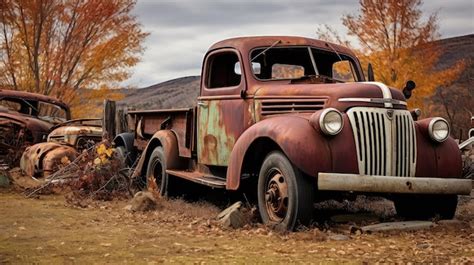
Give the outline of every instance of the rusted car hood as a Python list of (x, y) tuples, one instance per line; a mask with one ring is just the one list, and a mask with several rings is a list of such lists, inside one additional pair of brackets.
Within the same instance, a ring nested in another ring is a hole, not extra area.
[(57, 141), (61, 142), (66, 143), (74, 147), (78, 138), (83, 136), (92, 137), (102, 137), (102, 128), (97, 126), (79, 125), (68, 125), (66, 126), (62, 126), (55, 129), (48, 135), (48, 142), (53, 141)]
[(101, 136), (102, 134), (102, 128), (100, 127), (94, 126), (78, 125), (72, 126), (74, 125), (70, 125), (68, 126), (60, 127), (53, 130), (49, 135), (50, 137), (53, 136), (74, 135), (94, 135)]
[[(254, 99), (263, 101), (273, 99), (306, 101), (304, 99), (311, 99), (320, 102), (322, 108), (332, 107), (344, 112), (349, 108), (357, 106), (380, 107), (384, 107), (384, 103), (366, 102), (362, 100), (375, 99), (387, 99), (387, 96), (377, 84), (369, 83), (346, 83), (324, 84), (293, 84), (274, 82), (270, 82), (255, 88)], [(388, 88), (390, 96), (393, 99), (401, 102), (403, 104), (394, 104), (392, 108), (402, 109), (406, 109), (406, 102), (402, 92), (397, 89), (392, 88)]]
[(17, 123), (23, 124), (26, 127), (32, 131), (42, 131), (47, 132), (54, 125), (52, 124), (33, 117), (19, 113), (10, 111), (6, 112), (0, 111), (0, 119), (6, 119), (11, 120)]

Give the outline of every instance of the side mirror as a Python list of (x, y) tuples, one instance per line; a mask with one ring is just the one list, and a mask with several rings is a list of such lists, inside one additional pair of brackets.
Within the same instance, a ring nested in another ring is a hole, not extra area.
[(416, 87), (416, 85), (414, 81), (410, 80), (408, 80), (404, 88), (403, 89), (403, 93), (406, 99), (408, 99), (410, 98), (412, 94), (412, 89), (413, 91)]
[(368, 65), (368, 72), (367, 70), (368, 76), (368, 81), (372, 82), (375, 81), (374, 75), (373, 68), (370, 62)]

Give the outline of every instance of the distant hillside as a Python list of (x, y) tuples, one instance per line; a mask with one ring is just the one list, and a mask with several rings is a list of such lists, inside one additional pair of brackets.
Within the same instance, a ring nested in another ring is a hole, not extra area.
[[(469, 61), (474, 61), (474, 34), (467, 35), (455, 37), (444, 39), (435, 42), (442, 47), (443, 53), (441, 56), (437, 67), (442, 68), (448, 67), (452, 65), (459, 60), (463, 59)], [(472, 62), (468, 62), (468, 68), (472, 69), (473, 66)]]
[(171, 80), (144, 88), (138, 89), (125, 89), (121, 91), (127, 96), (123, 100), (118, 102), (118, 107), (125, 106), (129, 109), (151, 109), (193, 107), (196, 103), (196, 99), (199, 94), (200, 82), (200, 76), (189, 76)]

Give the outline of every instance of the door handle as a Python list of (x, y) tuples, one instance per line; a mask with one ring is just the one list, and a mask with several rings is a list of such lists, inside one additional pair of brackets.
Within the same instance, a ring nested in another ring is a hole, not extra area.
[(199, 101), (197, 102), (198, 106), (206, 107), (209, 105), (207, 103), (202, 101)]

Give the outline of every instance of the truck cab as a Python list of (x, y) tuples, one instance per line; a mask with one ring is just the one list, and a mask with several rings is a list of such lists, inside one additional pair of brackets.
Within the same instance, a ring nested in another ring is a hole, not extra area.
[(280, 230), (293, 230), (297, 225), (312, 222), (313, 202), (349, 193), (383, 195), (393, 200), (398, 214), (410, 218), (429, 218), (437, 215), (452, 219), (456, 208), (458, 194), (470, 194), (472, 182), (461, 179), (461, 155), (456, 143), (449, 135), (449, 125), (442, 117), (418, 120), (419, 111), (409, 110), (403, 93), (399, 89), (387, 87), (383, 83), (366, 81), (359, 61), (353, 52), (346, 47), (322, 41), (299, 37), (268, 36), (227, 39), (211, 46), (203, 61), (200, 93), (195, 107), (183, 109), (129, 111), (129, 133), (119, 135), (115, 141), (118, 150), (132, 160), (140, 154), (133, 176), (146, 182), (155, 181), (162, 195), (166, 196), (181, 189), (174, 181), (180, 178), (216, 188), (231, 190), (243, 189), (255, 196), (263, 222)]

